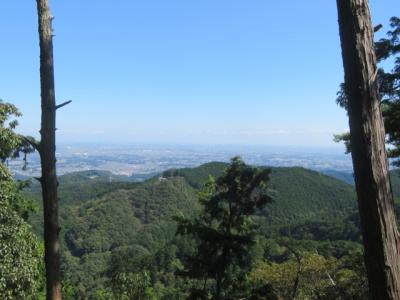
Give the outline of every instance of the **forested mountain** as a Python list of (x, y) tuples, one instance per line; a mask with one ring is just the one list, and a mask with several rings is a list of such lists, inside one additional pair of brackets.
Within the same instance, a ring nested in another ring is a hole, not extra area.
[[(175, 235), (176, 227), (174, 216), (195, 216), (199, 210), (198, 192), (210, 176), (219, 177), (228, 165), (224, 163), (213, 162), (198, 167), (167, 171), (144, 182), (129, 182), (127, 177), (112, 178), (109, 172), (93, 171), (81, 172), (60, 176), (60, 194), (64, 281), (66, 297), (77, 299), (85, 297), (99, 299), (100, 295), (110, 293), (116, 273), (130, 268), (140, 273), (144, 270), (151, 275), (146, 283), (159, 293), (157, 297), (161, 298), (169, 293), (175, 293), (175, 297), (184, 291), (184, 284), (175, 277), (175, 271), (179, 268), (185, 252), (191, 251), (191, 242)], [(344, 254), (349, 246), (340, 242), (337, 246), (333, 240), (353, 240), (357, 246), (358, 235), (355, 194), (352, 186), (341, 181), (314, 171), (296, 167), (294, 168), (272, 168), (268, 185), (268, 191), (274, 202), (254, 216), (264, 239), (288, 237), (293, 237), (300, 241), (308, 239), (307, 245), (330, 255)], [(39, 199), (38, 187), (34, 184), (26, 193), (29, 197)], [(32, 215), (31, 220), (36, 231), (40, 231), (39, 216)], [(124, 263), (123, 256), (129, 261), (132, 257), (141, 258), (130, 266)], [(330, 250), (326, 250), (327, 240), (330, 245)]]
[(349, 184), (355, 185), (354, 184), (354, 178), (353, 173), (349, 172), (339, 171), (332, 169), (326, 169), (321, 171), (323, 174), (336, 178)]
[[(345, 216), (355, 208), (356, 202), (354, 191), (352, 187), (344, 182), (317, 172), (298, 167), (292, 167), (288, 168), (271, 168), (271, 178), (269, 184), (270, 193), (274, 201), (265, 211), (260, 212), (260, 216), (266, 217), (268, 223), (280, 225), (296, 224), (308, 220), (319, 219), (332, 220)], [(216, 162), (212, 162), (200, 166), (196, 168), (190, 168), (175, 170), (170, 170), (163, 173), (164, 177), (184, 177), (188, 183), (195, 188), (201, 188), (207, 180), (209, 175), (216, 177), (220, 176), (227, 164)]]

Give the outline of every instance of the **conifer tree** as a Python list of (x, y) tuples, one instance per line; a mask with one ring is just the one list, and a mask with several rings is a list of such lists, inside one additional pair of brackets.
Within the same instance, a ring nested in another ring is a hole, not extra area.
[[(381, 108), (383, 117), (386, 136), (386, 142), (391, 145), (390, 149), (387, 149), (389, 158), (393, 158), (392, 165), (400, 166), (400, 81), (400, 18), (396, 17), (391, 17), (390, 22), (391, 29), (387, 33), (387, 38), (382, 38), (375, 42), (375, 50), (378, 64), (384, 62), (390, 59), (394, 61), (394, 67), (390, 70), (386, 70), (380, 67), (377, 72), (378, 87), (381, 100)], [(344, 84), (341, 84), (339, 92), (337, 94), (337, 103), (347, 110), (348, 99), (344, 90)], [(350, 133), (335, 135), (335, 141), (338, 142), (344, 141), (346, 148), (346, 153), (351, 152)], [(383, 26), (377, 25), (374, 30), (380, 30)]]
[(371, 299), (400, 299), (400, 247), (393, 198), (390, 181), (387, 157), (385, 149), (385, 134), (380, 106), (380, 97), (378, 88), (376, 58), (370, 12), (367, 0), (337, 0), (339, 27), (345, 76), (344, 91), (346, 95), (350, 129), (350, 139), (353, 164), (363, 240), (365, 251), (365, 258)]
[(216, 180), (210, 179), (201, 195), (200, 200), (204, 210), (199, 217), (194, 220), (190, 220), (182, 218), (179, 219), (178, 233), (191, 235), (195, 237), (197, 244), (195, 253), (187, 258), (184, 271), (179, 274), (204, 282), (202, 288), (196, 288), (191, 291), (193, 299), (206, 297), (208, 284), (208, 280), (212, 280), (211, 287), (215, 299), (224, 299), (232, 292), (233, 284), (239, 282), (250, 268), (250, 250), (255, 242), (256, 227), (251, 218), (255, 213), (271, 200), (266, 191), (266, 183), (269, 178), (269, 170), (254, 168), (246, 165), (239, 157), (234, 157), (224, 175)]

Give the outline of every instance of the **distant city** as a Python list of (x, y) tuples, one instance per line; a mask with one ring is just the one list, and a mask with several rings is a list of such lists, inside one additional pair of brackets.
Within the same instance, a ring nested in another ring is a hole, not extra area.
[[(319, 171), (335, 171), (347, 173), (352, 173), (351, 157), (344, 154), (344, 149), (338, 148), (315, 148), (274, 146), (200, 145), (130, 145), (73, 144), (69, 145), (58, 145), (57, 150), (57, 166), (59, 175), (78, 171), (93, 170), (105, 170), (117, 175), (123, 175), (131, 177), (135, 180), (143, 180), (168, 169), (177, 168), (194, 167), (210, 161), (222, 161), (227, 162), (231, 158), (238, 155), (242, 157), (246, 163), (259, 166), (286, 167), (298, 166)], [(10, 167), (16, 175), (31, 176), (38, 176), (40, 172), (40, 163), (38, 154), (28, 155), (28, 164), (26, 170), (22, 170), (23, 163), (21, 159), (8, 161)]]

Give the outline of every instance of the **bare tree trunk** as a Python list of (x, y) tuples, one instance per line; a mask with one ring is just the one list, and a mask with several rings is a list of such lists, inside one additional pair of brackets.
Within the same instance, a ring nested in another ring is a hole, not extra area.
[(297, 263), (297, 267), (296, 276), (292, 289), (290, 300), (292, 300), (296, 299), (296, 297), (298, 290), (300, 280), (300, 276), (302, 271), (302, 259), (299, 253), (292, 248), (292, 247), (287, 244), (284, 244), (285, 247), (295, 256)]
[(385, 135), (376, 78), (377, 70), (370, 13), (367, 0), (337, 0), (340, 34), (345, 75), (345, 90), (348, 101), (348, 110), (352, 151), (352, 156), (365, 253), (365, 258), (371, 299), (400, 299), (400, 271), (399, 234), (397, 229), (393, 198), (391, 189), (385, 145)]
[(44, 232), (45, 252), (46, 282), (47, 300), (61, 300), (60, 256), (59, 243), (58, 205), (57, 188), (58, 185), (56, 173), (55, 140), (55, 133), (56, 129), (55, 125), (56, 113), (54, 78), (52, 31), (52, 18), (49, 6), (48, 0), (37, 0), (37, 5), (39, 24), (40, 52), (40, 70), (41, 92), (41, 108), (42, 112), (41, 123), (41, 141), (37, 148), (40, 154), (41, 162), (42, 176), (40, 180), (42, 188), (44, 215)]
[(220, 300), (221, 298), (221, 285), (222, 279), (220, 275), (217, 275), (216, 282), (216, 291), (215, 300)]

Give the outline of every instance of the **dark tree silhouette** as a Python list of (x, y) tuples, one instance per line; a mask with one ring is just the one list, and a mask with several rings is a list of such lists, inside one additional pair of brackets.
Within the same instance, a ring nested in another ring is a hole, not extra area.
[(40, 143), (31, 142), (40, 155), (42, 175), (38, 180), (41, 182), (42, 189), (44, 216), (44, 233), (47, 300), (61, 300), (60, 248), (59, 241), (58, 201), (57, 190), (58, 184), (56, 172), (56, 158), (55, 154), (56, 148), (56, 110), (61, 107), (69, 103), (70, 101), (56, 106), (55, 96), (54, 75), (52, 31), (52, 17), (49, 6), (49, 0), (37, 0), (38, 23), (39, 31), (40, 59), (41, 106), (42, 115), (41, 118), (41, 139)]

